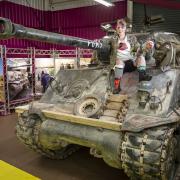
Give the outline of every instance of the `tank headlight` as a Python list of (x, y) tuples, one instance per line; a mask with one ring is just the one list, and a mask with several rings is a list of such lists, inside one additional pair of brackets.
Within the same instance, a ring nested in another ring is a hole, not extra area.
[(149, 100), (149, 96), (150, 96), (149, 92), (145, 91), (138, 91), (139, 103), (139, 107), (141, 108), (145, 108), (146, 105)]
[(159, 97), (155, 96), (151, 96), (149, 102), (151, 111), (152, 110), (158, 109), (161, 104), (161, 101)]

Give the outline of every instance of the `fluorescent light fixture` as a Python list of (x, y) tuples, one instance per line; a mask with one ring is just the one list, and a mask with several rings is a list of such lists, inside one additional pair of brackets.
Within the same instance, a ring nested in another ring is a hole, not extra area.
[(103, 6), (111, 7), (109, 6), (114, 6), (114, 4), (106, 1), (104, 0), (93, 0), (99, 3), (105, 5)]

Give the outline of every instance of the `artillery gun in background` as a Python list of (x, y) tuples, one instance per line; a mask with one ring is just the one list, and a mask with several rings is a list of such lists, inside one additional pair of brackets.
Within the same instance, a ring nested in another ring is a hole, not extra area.
[[(179, 112), (180, 100), (180, 75), (179, 64), (180, 38), (176, 34), (170, 33), (155, 33), (150, 36), (156, 41), (156, 49), (154, 55), (156, 63), (149, 65), (148, 70), (152, 77), (151, 81), (146, 81), (138, 82), (137, 72), (126, 73), (123, 77), (122, 90), (123, 94), (115, 95), (112, 94), (110, 62), (116, 59), (116, 49), (114, 35), (111, 33), (98, 42), (85, 39), (72, 37), (43, 31), (24, 27), (20, 25), (11, 23), (8, 19), (0, 18), (0, 24), (3, 30), (0, 34), (0, 39), (13, 37), (18, 38), (29, 39), (93, 49), (97, 50), (97, 57), (100, 62), (100, 66), (92, 68), (67, 70), (60, 70), (42, 98), (39, 102), (34, 102), (27, 107), (20, 107), (16, 110), (19, 116), (16, 128), (16, 132), (18, 137), (25, 145), (38, 152), (50, 158), (57, 159), (64, 159), (75, 151), (81, 146), (85, 146), (90, 148), (90, 153), (95, 156), (101, 158), (109, 165), (119, 169), (123, 168), (125, 172), (130, 178), (139, 179), (163, 179), (167, 180), (178, 179), (179, 158), (180, 146), (179, 126), (180, 116)], [(131, 82), (127, 81), (131, 77)]]

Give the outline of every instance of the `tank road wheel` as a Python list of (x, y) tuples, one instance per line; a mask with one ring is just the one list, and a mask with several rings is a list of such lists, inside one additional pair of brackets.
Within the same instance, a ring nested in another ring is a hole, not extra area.
[(38, 139), (38, 135), (41, 123), (42, 122), (39, 116), (35, 114), (28, 115), (27, 111), (26, 113), (25, 111), (19, 118), (19, 119), (16, 126), (16, 134), (20, 141), (24, 143), (27, 146), (37, 152), (49, 158), (54, 159), (64, 159), (71, 155), (71, 154), (79, 149), (79, 146), (71, 144), (61, 148), (62, 149), (56, 150), (50, 150), (43, 147), (40, 143)]
[(101, 105), (102, 104), (100, 99), (97, 96), (93, 95), (89, 95), (84, 97), (78, 101), (77, 102), (75, 105), (74, 109), (74, 113), (79, 116), (87, 117), (91, 117), (96, 115), (100, 109)]
[(139, 133), (126, 132), (124, 135), (124, 139), (122, 145), (122, 152), (121, 154), (122, 166), (126, 174), (132, 179), (156, 180), (174, 180), (174, 176), (177, 165), (177, 157), (179, 149), (178, 145), (178, 141), (177, 141), (179, 137), (175, 136), (175, 130), (176, 130), (175, 126), (163, 127), (165, 126), (145, 130)]

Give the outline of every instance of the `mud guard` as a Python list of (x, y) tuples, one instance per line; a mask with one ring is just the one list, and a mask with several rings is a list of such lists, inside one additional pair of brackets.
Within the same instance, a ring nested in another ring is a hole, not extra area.
[(178, 114), (173, 113), (168, 117), (162, 118), (158, 117), (154, 117), (145, 115), (135, 114), (131, 115), (127, 115), (127, 117), (125, 121), (123, 122), (121, 131), (139, 132), (143, 131), (145, 129), (154, 127), (163, 125), (170, 124), (178, 122), (180, 122), (180, 117), (176, 115)]

